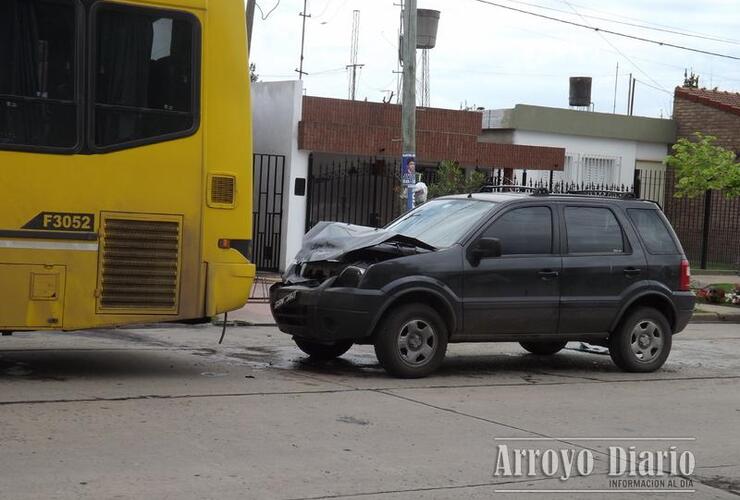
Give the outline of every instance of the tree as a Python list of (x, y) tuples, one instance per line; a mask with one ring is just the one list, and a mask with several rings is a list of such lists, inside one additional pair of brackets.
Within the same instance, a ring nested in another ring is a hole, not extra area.
[(665, 164), (675, 169), (677, 178), (676, 191), (676, 197), (694, 197), (702, 195), (708, 190), (722, 190), (727, 197), (733, 197), (740, 196), (740, 163), (737, 162), (735, 153), (715, 144), (717, 138), (696, 132), (692, 139), (681, 138), (673, 147), (673, 154), (665, 160)]
[(253, 62), (249, 64), (250, 76), (250, 81), (253, 83), (259, 81), (259, 76), (256, 72), (256, 66)]
[(470, 177), (466, 177), (465, 170), (459, 166), (457, 162), (447, 160), (440, 163), (436, 173), (436, 181), (428, 186), (430, 199), (445, 195), (477, 192), (485, 181), (485, 173), (475, 170)]

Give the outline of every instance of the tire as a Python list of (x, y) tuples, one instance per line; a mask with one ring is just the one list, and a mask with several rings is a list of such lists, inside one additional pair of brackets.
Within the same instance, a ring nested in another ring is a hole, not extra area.
[(663, 314), (654, 308), (638, 308), (627, 316), (610, 336), (609, 341), (609, 350), (611, 358), (618, 367), (624, 371), (631, 372), (652, 372), (662, 367), (670, 352), (672, 344), (672, 333), (669, 323)]
[(329, 361), (341, 356), (345, 353), (352, 347), (353, 343), (352, 341), (341, 341), (331, 344), (323, 344), (296, 337), (292, 338), (300, 350), (307, 354), (313, 359), (321, 361)]
[(381, 321), (375, 337), (375, 351), (380, 364), (390, 375), (400, 378), (419, 378), (427, 376), (439, 368), (445, 356), (448, 342), (448, 332), (445, 323), (435, 310), (423, 304), (414, 303), (400, 306), (388, 312)]
[(533, 354), (544, 356), (555, 354), (563, 349), (566, 345), (568, 341), (550, 341), (538, 342), (520, 342), (520, 345), (526, 350)]

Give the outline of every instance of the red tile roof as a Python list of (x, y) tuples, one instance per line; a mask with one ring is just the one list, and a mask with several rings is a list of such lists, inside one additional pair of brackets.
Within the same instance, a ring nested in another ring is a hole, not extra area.
[(681, 98), (702, 104), (735, 114), (740, 115), (740, 93), (722, 91), (705, 89), (697, 89), (681, 87), (675, 88), (675, 98)]

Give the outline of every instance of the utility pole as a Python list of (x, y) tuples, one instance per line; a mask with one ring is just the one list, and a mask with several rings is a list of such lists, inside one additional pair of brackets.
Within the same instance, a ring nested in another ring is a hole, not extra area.
[(299, 75), (299, 80), (302, 80), (303, 76), (309, 74), (303, 71), (304, 55), (305, 37), (306, 23), (306, 19), (311, 17), (311, 15), (307, 14), (307, 0), (304, 0), (304, 7), (302, 13), (298, 14), (303, 18), (302, 21), (301, 50), (299, 68), (295, 70)]
[(417, 0), (406, 0), (404, 9), (403, 58), (403, 84), (402, 117), (403, 150), (402, 165), (402, 179), (407, 191), (407, 210), (413, 209), (414, 201), (416, 138), (416, 57), (417, 35)]
[(359, 44), (359, 34), (360, 12), (359, 10), (353, 10), (353, 21), (351, 45), (351, 63), (346, 68), (350, 71), (349, 96), (350, 100), (354, 101), (356, 97), (357, 77), (357, 69), (361, 68), (365, 65), (357, 63)]
[(617, 61), (616, 66), (616, 70), (615, 83), (614, 94), (613, 113), (616, 114), (617, 91), (618, 89), (619, 68), (619, 63)]

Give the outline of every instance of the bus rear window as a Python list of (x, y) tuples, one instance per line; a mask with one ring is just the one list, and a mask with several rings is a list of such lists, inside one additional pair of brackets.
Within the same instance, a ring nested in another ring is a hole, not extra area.
[(78, 143), (78, 106), (75, 85), (77, 65), (76, 36), (76, 8), (72, 0), (1, 0), (0, 5), (0, 149), (74, 149)]
[(179, 135), (187, 135), (196, 125), (195, 103), (197, 87), (197, 67), (194, 47), (197, 39), (195, 18), (185, 14), (116, 4), (100, 4), (95, 17), (95, 80), (94, 145), (98, 148), (123, 147), (169, 139)]

